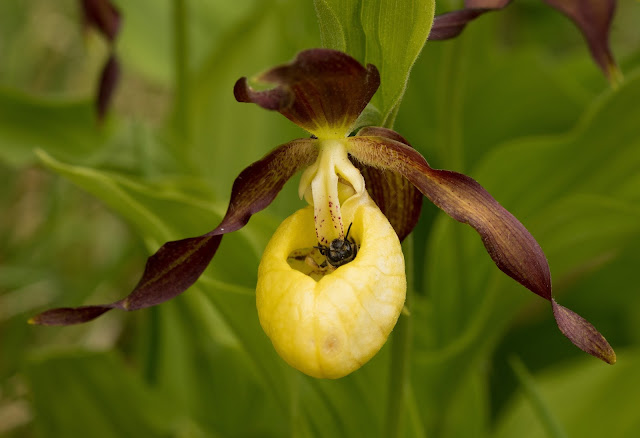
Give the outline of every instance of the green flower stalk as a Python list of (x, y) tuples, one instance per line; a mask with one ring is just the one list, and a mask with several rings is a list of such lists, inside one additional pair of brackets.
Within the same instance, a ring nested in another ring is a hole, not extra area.
[(184, 292), (198, 279), (215, 254), (223, 235), (243, 227), (252, 215), (269, 205), (283, 186), (296, 172), (303, 171), (298, 192), (310, 204), (282, 222), (265, 250), (259, 267), (256, 297), (260, 323), (280, 355), (293, 367), (316, 378), (339, 378), (361, 367), (382, 347), (393, 328), (404, 305), (406, 289), (405, 268), (400, 243), (416, 225), (423, 195), (453, 218), (474, 228), (498, 268), (528, 289), (549, 301), (560, 330), (578, 347), (608, 363), (615, 363), (615, 353), (602, 335), (588, 321), (558, 303), (552, 298), (550, 271), (542, 249), (524, 226), (473, 179), (459, 173), (431, 168), (425, 159), (398, 133), (382, 127), (358, 127), (358, 118), (379, 87), (380, 77), (374, 65), (363, 66), (345, 53), (324, 49), (303, 50), (291, 63), (273, 68), (256, 78), (275, 87), (261, 92), (250, 87), (246, 78), (238, 80), (234, 88), (235, 99), (277, 111), (310, 133), (312, 138), (298, 139), (280, 146), (244, 170), (235, 180), (227, 213), (218, 227), (205, 235), (166, 243), (149, 260), (140, 282), (126, 298), (110, 304), (53, 309), (33, 317), (32, 324), (65, 325), (87, 322), (112, 309), (136, 310), (160, 304)]

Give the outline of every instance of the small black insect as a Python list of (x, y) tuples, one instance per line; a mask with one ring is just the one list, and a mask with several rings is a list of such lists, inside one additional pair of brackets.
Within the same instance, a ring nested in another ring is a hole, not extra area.
[(355, 259), (358, 250), (358, 246), (353, 239), (349, 240), (349, 234), (352, 224), (350, 224), (344, 239), (337, 238), (332, 241), (329, 246), (321, 245), (314, 247), (317, 248), (322, 255), (326, 257), (326, 262), (321, 267), (325, 267), (327, 262), (332, 266), (337, 268)]

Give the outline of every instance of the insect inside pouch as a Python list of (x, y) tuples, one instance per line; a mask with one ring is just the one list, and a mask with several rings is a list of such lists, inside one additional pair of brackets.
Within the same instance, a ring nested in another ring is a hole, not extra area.
[(350, 229), (353, 224), (351, 223), (348, 228), (347, 232), (344, 239), (337, 238), (332, 241), (329, 246), (321, 245), (314, 247), (319, 250), (322, 255), (326, 257), (326, 260), (319, 267), (325, 267), (327, 263), (335, 268), (339, 267), (355, 259), (358, 251), (358, 246), (354, 240), (349, 238)]
[(291, 267), (313, 278), (317, 281), (325, 275), (355, 259), (358, 251), (359, 247), (353, 238), (349, 238), (352, 223), (348, 229), (344, 239), (336, 238), (328, 246), (319, 244), (320, 245), (308, 248), (303, 248), (293, 251), (288, 258), (288, 262)]

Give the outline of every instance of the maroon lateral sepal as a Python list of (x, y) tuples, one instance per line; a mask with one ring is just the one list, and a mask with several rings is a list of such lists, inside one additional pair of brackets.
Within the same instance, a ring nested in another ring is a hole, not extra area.
[(536, 240), (520, 222), (494, 199), (481, 185), (468, 176), (452, 171), (432, 169), (424, 158), (417, 151), (398, 141), (378, 136), (363, 137), (357, 136), (349, 139), (350, 152), (353, 157), (367, 165), (385, 168), (398, 172), (413, 184), (436, 205), (457, 221), (468, 224), (478, 232), (488, 253), (498, 268), (531, 291), (551, 302), (557, 324), (563, 334), (584, 351), (608, 363), (615, 363), (615, 353), (604, 337), (586, 320), (572, 311), (556, 303), (552, 296), (550, 271), (545, 255)]
[[(399, 173), (391, 170), (378, 167), (369, 166), (357, 160), (353, 160), (355, 166), (359, 169), (365, 180), (365, 186), (371, 197), (389, 221), (401, 242), (408, 236), (417, 224), (422, 209), (422, 195), (418, 189)], [(407, 140), (395, 131), (380, 127), (365, 127), (358, 131), (357, 136), (377, 136), (389, 138), (411, 147)]]
[(59, 308), (46, 311), (31, 318), (29, 323), (45, 325), (69, 325), (87, 322), (114, 308), (126, 310), (137, 310), (161, 304), (183, 293), (197, 280), (208, 266), (218, 248), (224, 234), (240, 229), (247, 223), (252, 215), (267, 207), (273, 200), (288, 180), (298, 171), (314, 162), (317, 156), (314, 140), (300, 139), (280, 146), (242, 171), (233, 184), (230, 203), (222, 222), (212, 231), (204, 235), (165, 243), (157, 252), (148, 259), (141, 280), (128, 296), (114, 303), (101, 305)]

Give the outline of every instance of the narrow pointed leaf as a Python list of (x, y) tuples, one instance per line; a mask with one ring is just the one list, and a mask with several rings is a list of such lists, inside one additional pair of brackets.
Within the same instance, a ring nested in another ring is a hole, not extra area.
[(20, 370), (30, 389), (30, 410), (37, 419), (27, 426), (30, 435), (44, 437), (73, 437), (90, 436), (94, 438), (148, 437), (169, 437), (184, 433), (184, 425), (188, 420), (188, 407), (182, 404), (177, 405), (175, 399), (169, 395), (164, 387), (151, 388), (141, 376), (141, 372), (115, 351), (95, 352), (66, 348), (61, 351), (43, 351), (30, 355)]
[(256, 91), (249, 86), (246, 78), (240, 78), (236, 83), (234, 89), (235, 98), (240, 102), (255, 103), (266, 109), (278, 111), (299, 126), (320, 137), (342, 137), (349, 133), (351, 128), (378, 88), (380, 81), (379, 73), (375, 66), (369, 65), (365, 68), (356, 60), (342, 52), (326, 49), (311, 49), (299, 53), (292, 63), (276, 67), (258, 76), (258, 81), (277, 85), (272, 90)]
[(561, 12), (573, 21), (583, 35), (586, 41), (593, 58), (609, 80), (616, 80), (616, 75), (619, 74), (609, 43), (609, 35), (616, 5), (616, 0), (545, 0), (549, 5)]
[(377, 0), (314, 0), (322, 44), (325, 47), (345, 52), (361, 62), (373, 64), (379, 69), (381, 77), (381, 85), (371, 102), (381, 116), (371, 124), (389, 126), (395, 116), (395, 111), (403, 97), (411, 70), (427, 39), (433, 22), (435, 11), (435, 0), (401, 0), (397, 1)]
[[(401, 242), (409, 235), (417, 223), (420, 215), (422, 204), (422, 195), (418, 189), (399, 173), (391, 170), (369, 166), (357, 161), (353, 163), (358, 167), (365, 179), (367, 191), (393, 227)], [(404, 138), (394, 131), (379, 127), (365, 127), (358, 132), (357, 136), (382, 136), (411, 146)]]
[(45, 100), (7, 89), (0, 89), (0, 158), (17, 166), (21, 166), (34, 160), (34, 149), (38, 147), (62, 159), (83, 160), (100, 149), (108, 138), (110, 133), (103, 130), (95, 130), (95, 113), (92, 101), (71, 101), (54, 98)]
[(349, 145), (352, 156), (366, 164), (391, 169), (403, 175), (436, 205), (456, 220), (471, 225), (480, 235), (487, 251), (498, 268), (533, 292), (551, 302), (556, 320), (560, 329), (576, 346), (608, 363), (615, 363), (615, 354), (603, 336), (586, 320), (568, 309), (558, 305), (552, 298), (550, 272), (546, 258), (537, 242), (521, 223), (503, 207), (479, 184), (471, 178), (455, 172), (432, 169), (417, 151), (399, 142), (381, 137), (351, 137)]
[(464, 9), (453, 11), (436, 16), (428, 38), (430, 41), (451, 39), (459, 35), (464, 29), (468, 23), (484, 13), (501, 9), (507, 6), (511, 0), (466, 0)]
[(46, 311), (32, 318), (29, 322), (34, 324), (49, 325), (66, 325), (87, 322), (114, 308), (126, 310), (136, 310), (160, 304), (175, 297), (188, 289), (200, 276), (207, 267), (218, 248), (224, 234), (240, 229), (249, 221), (250, 217), (268, 206), (292, 175), (315, 160), (317, 151), (312, 140), (302, 139), (282, 145), (245, 169), (236, 179), (233, 185), (229, 207), (225, 216), (217, 228), (204, 235), (166, 243), (154, 254), (148, 260), (141, 280), (131, 293), (124, 299), (110, 304), (72, 308), (60, 308)]
[(435, 13), (435, 0), (409, 0), (395, 1), (377, 0), (379, 1), (355, 2), (359, 4), (361, 25), (364, 33), (364, 57), (359, 59), (377, 66), (380, 71), (382, 85), (380, 90), (373, 99), (373, 104), (383, 115), (382, 125), (391, 126), (397, 110), (403, 98), (412, 68), (426, 42), (431, 29)]

